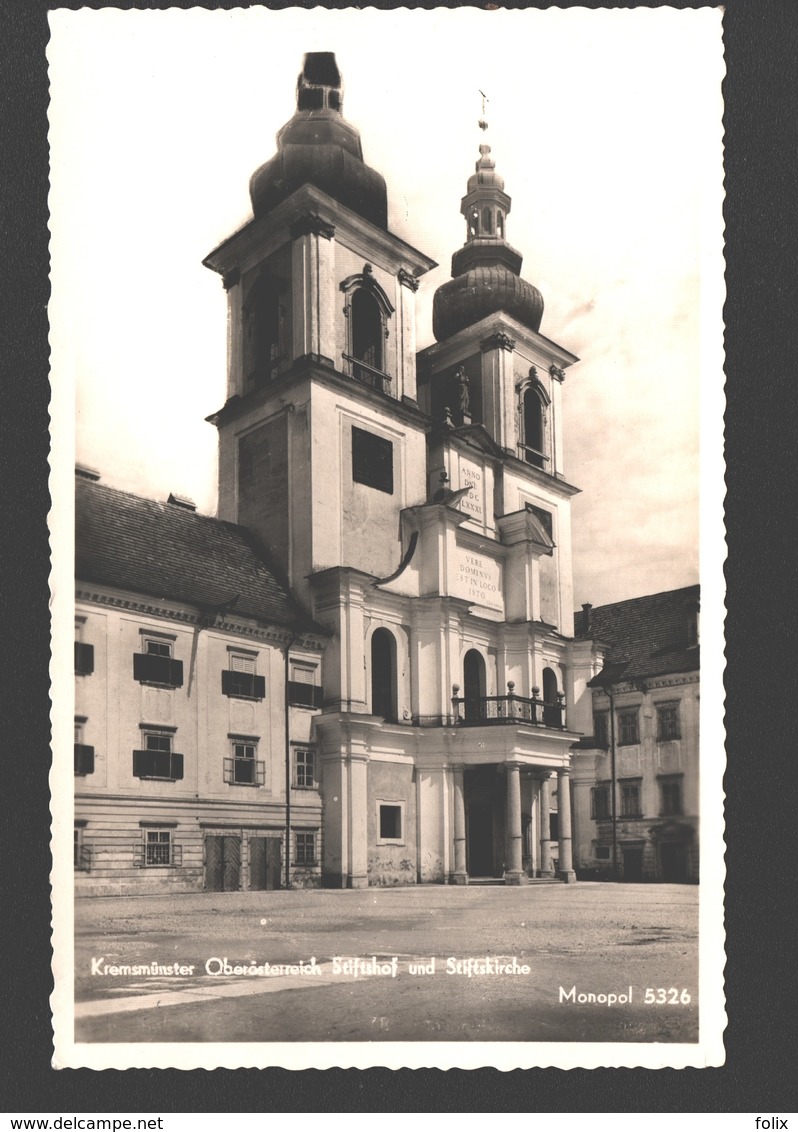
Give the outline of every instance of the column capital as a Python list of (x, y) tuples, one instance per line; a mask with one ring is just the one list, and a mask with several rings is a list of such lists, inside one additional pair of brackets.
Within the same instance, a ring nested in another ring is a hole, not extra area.
[(497, 332), (484, 339), (480, 343), (480, 348), (483, 353), (499, 348), (510, 351), (514, 350), (516, 345), (515, 340), (503, 332)]
[(571, 767), (570, 766), (566, 767), (559, 767), (557, 771), (558, 777), (563, 778), (570, 777), (571, 773)]
[(419, 287), (419, 280), (413, 275), (402, 268), (400, 268), (397, 276), (400, 283), (402, 285), (409, 288), (414, 293), (418, 291)]
[(293, 241), (307, 234), (313, 234), (329, 240), (334, 236), (336, 226), (323, 220), (318, 214), (308, 213), (295, 220), (288, 228)]

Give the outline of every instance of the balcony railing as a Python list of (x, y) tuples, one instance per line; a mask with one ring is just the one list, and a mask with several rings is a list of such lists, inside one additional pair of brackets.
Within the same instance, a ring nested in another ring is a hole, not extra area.
[(348, 363), (349, 371), (354, 379), (390, 396), (391, 390), (391, 376), (366, 362), (347, 354), (343, 354), (344, 361)]
[(477, 726), (522, 723), (554, 729), (565, 729), (565, 706), (563, 693), (557, 693), (557, 702), (547, 702), (539, 697), (539, 688), (533, 687), (533, 697), (524, 697), (514, 694), (515, 683), (511, 681), (507, 684), (509, 694), (501, 696), (459, 697), (459, 685), (454, 685), (452, 701), (455, 724)]

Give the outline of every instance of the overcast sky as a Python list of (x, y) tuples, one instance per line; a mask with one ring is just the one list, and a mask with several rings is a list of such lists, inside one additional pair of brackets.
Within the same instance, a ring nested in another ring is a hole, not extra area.
[[(305, 50), (333, 50), (344, 78), (344, 114), (361, 132), (365, 160), (387, 179), (391, 230), (439, 262), (417, 294), (418, 348), (431, 343), (431, 295), (450, 276), (450, 259), (465, 237), (459, 202), (478, 155), (481, 90), (487, 94), (488, 141), (512, 199), (507, 238), (524, 255), (523, 275), (540, 289), (546, 302), (541, 331), (583, 359), (568, 371), (564, 388), (567, 479), (583, 490), (573, 503), (575, 599), (600, 604), (698, 581), (699, 417), (703, 425), (702, 460), (718, 450), (722, 409), (720, 371), (722, 134), (720, 13), (714, 9), (536, 10), (256, 10), (62, 11), (50, 13), (53, 382), (63, 391), (74, 385), (78, 408), (74, 456), (99, 470), (108, 484), (164, 500), (170, 491), (191, 496), (203, 512), (216, 511), (216, 430), (203, 419), (224, 403), (226, 382), (226, 302), (220, 278), (200, 265), (204, 256), (250, 218), (248, 178), (275, 150), (275, 133), (294, 112), (296, 79)], [(73, 421), (56, 419), (61, 448), (68, 451)], [(702, 505), (714, 513), (721, 500), (711, 496)]]

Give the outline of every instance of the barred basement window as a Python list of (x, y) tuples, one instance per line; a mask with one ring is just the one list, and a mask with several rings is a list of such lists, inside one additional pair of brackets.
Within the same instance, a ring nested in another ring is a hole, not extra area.
[(296, 749), (294, 753), (294, 787), (307, 789), (316, 787), (315, 762), (315, 751), (308, 749)]
[(263, 699), (265, 695), (265, 678), (256, 674), (256, 662), (257, 654), (231, 651), (229, 659), (229, 669), (222, 671), (222, 693), (231, 697), (249, 699)]
[(669, 703), (663, 703), (655, 705), (657, 714), (657, 741), (665, 741), (680, 739), (679, 705), (677, 701)]
[(172, 829), (151, 828), (143, 830), (143, 839), (134, 855), (136, 864), (145, 867), (177, 867), (182, 865), (182, 847), (175, 844)]
[(618, 716), (619, 732), (619, 745), (634, 745), (639, 743), (639, 713), (637, 707), (633, 710), (629, 711), (621, 711)]
[(393, 476), (393, 443), (389, 440), (353, 426), (352, 431), (352, 480), (388, 494), (393, 494), (394, 487)]
[(156, 684), (171, 687), (183, 687), (183, 662), (173, 659), (173, 639), (163, 635), (142, 635), (142, 651), (134, 654), (134, 679), (142, 683)]
[(316, 844), (316, 835), (315, 831), (297, 831), (295, 834), (295, 865), (313, 865), (316, 861), (315, 842)]
[(621, 780), (621, 817), (629, 818), (642, 816), (641, 799), (641, 780)]
[(173, 781), (183, 779), (183, 755), (173, 752), (173, 733), (162, 730), (152, 730), (143, 732), (144, 748), (133, 752), (133, 776), (141, 778), (153, 778)]
[(257, 786), (265, 785), (265, 762), (257, 760), (257, 740), (253, 739), (249, 740), (236, 738), (232, 743), (232, 757), (225, 760), (225, 781), (229, 784)]
[(609, 784), (599, 784), (591, 789), (591, 817), (595, 820), (605, 820), (611, 818), (611, 803), (610, 788)]

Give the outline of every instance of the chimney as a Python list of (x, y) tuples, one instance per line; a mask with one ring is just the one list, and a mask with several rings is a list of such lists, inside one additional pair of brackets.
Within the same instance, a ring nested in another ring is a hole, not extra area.
[(582, 603), (582, 609), (584, 616), (584, 620), (585, 624), (584, 629), (584, 633), (586, 636), (590, 633), (591, 627), (591, 612), (593, 607), (591, 603)]

